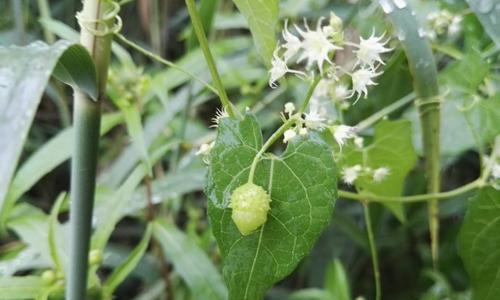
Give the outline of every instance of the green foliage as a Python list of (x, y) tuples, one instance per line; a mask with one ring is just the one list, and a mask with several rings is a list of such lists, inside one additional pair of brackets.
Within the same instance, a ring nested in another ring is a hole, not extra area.
[(500, 34), (498, 30), (497, 20), (500, 18), (500, 10), (496, 1), (490, 0), (466, 0), (471, 9), (475, 14), (480, 21), (486, 31), (494, 42), (500, 47)]
[(174, 266), (186, 283), (190, 288), (193, 299), (208, 300), (218, 300), (227, 298), (227, 291), (219, 274), (206, 255), (196, 244), (174, 226), (165, 222), (157, 221), (153, 225), (153, 235), (160, 245), (164, 254), (172, 261)]
[(272, 55), (276, 45), (276, 35), (275, 31), (278, 19), (279, 11), (279, 0), (233, 0), (239, 11), (243, 14), (246, 19), (255, 42), (256, 50), (267, 67), (271, 62)]
[(499, 217), (500, 213), (500, 192), (491, 187), (487, 187), (480, 190), (477, 195), (470, 200), (469, 207), (462, 226), (459, 237), (459, 246), (460, 254), (463, 260), (471, 281), (473, 300), (490, 300), (497, 299), (500, 292), (500, 279), (498, 275), (500, 263), (500, 237), (498, 234), (500, 227)]
[(230, 299), (261, 299), (272, 284), (282, 279), (292, 271), (304, 256), (309, 253), (314, 243), (329, 221), (336, 198), (336, 168), (332, 154), (332, 149), (320, 134), (312, 133), (307, 137), (292, 140), (282, 155), (266, 154), (258, 164), (255, 175), (254, 183), (264, 188), (271, 197), (271, 209), (266, 223), (255, 232), (243, 237), (236, 227), (231, 217), (231, 211), (228, 206), (231, 193), (248, 180), (250, 166), (256, 154), (262, 146), (262, 136), (259, 124), (252, 115), (246, 114), (244, 121), (224, 118), (220, 122), (215, 145), (211, 152), (208, 183), (206, 192), (209, 197), (209, 217), (224, 260), (223, 275), (228, 286)]
[[(389, 173), (385, 179), (380, 182), (374, 181), (372, 176), (361, 176), (356, 182), (356, 188), (362, 192), (372, 193), (377, 195), (392, 196), (398, 196), (402, 194), (406, 176), (415, 166), (417, 157), (411, 139), (412, 133), (411, 122), (404, 120), (396, 121), (382, 121), (375, 126), (375, 134), (373, 143), (366, 147), (360, 150), (354, 148), (345, 154), (346, 162), (346, 166), (353, 166), (359, 164), (365, 168), (368, 167), (374, 170), (378, 168), (384, 167), (389, 169)], [(399, 220), (404, 221), (405, 217), (404, 211), (402, 203), (383, 203), (397, 216)]]
[(0, 277), (0, 299), (7, 299), (11, 300), (20, 299), (34, 299), (43, 294), (44, 287), (46, 289), (47, 284), (41, 277), (33, 276), (20, 276), (18, 277)]
[(88, 92), (95, 95), (96, 75), (92, 61), (85, 49), (78, 45), (72, 45), (64, 40), (51, 46), (41, 43), (34, 43), (25, 47), (0, 47), (0, 65), (9, 66), (1, 70), (2, 83), (0, 112), (0, 147), (3, 151), (0, 155), (0, 197), (0, 207), (4, 206), (6, 193), (13, 174), (29, 129), (44, 90), (57, 63), (61, 59), (60, 67), (55, 70), (64, 69), (64, 74), (60, 72), (60, 77)]

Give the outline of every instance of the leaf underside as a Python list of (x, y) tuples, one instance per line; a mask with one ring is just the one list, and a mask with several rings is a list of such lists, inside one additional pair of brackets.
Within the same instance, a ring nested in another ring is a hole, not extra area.
[(263, 187), (271, 196), (271, 208), (266, 223), (253, 233), (247, 236), (242, 236), (231, 219), (231, 210), (228, 206), (231, 193), (237, 187), (247, 182), (250, 166), (254, 157), (262, 146), (262, 136), (259, 124), (252, 115), (247, 115), (243, 121), (225, 118), (221, 120), (215, 145), (211, 152), (211, 160), (206, 191), (209, 198), (209, 217), (224, 260), (223, 275), (229, 290), (229, 299), (247, 300), (262, 299), (267, 289), (293, 271), (302, 258), (309, 253), (316, 240), (330, 220), (336, 198), (336, 167), (330, 146), (318, 132), (310, 132), (307, 137), (297, 137), (292, 140), (283, 154), (279, 156), (267, 153), (257, 165), (254, 183)]

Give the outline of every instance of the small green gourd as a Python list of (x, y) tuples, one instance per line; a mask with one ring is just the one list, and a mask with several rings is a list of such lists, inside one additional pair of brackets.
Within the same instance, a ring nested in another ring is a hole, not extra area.
[(248, 235), (257, 229), (265, 223), (267, 219), (267, 214), (270, 208), (271, 199), (269, 195), (262, 187), (249, 182), (233, 190), (231, 197), (230, 206), (232, 209), (232, 218), (235, 224), (242, 235)]

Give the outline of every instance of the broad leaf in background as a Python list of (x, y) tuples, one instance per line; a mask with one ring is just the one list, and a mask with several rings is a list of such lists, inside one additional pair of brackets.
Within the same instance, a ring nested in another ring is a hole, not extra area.
[(481, 189), (475, 197), (471, 199), (469, 205), (459, 236), (459, 253), (463, 260), (471, 281), (473, 295), (472, 300), (496, 300), (500, 294), (500, 278), (499, 274), (500, 258), (500, 220), (500, 192), (491, 187)]
[(276, 45), (275, 31), (279, 15), (279, 0), (233, 0), (239, 11), (243, 14), (247, 21), (258, 53), (266, 65), (270, 66), (272, 55)]
[[(399, 196), (402, 194), (406, 175), (414, 168), (417, 158), (411, 139), (412, 135), (411, 123), (406, 120), (391, 121), (385, 120), (378, 123), (375, 127), (375, 133), (374, 142), (361, 150), (354, 149), (345, 153), (347, 167), (353, 166), (358, 164), (364, 167), (369, 167), (373, 170), (384, 167), (389, 169), (389, 174), (381, 182), (376, 182), (372, 176), (361, 176), (356, 182), (356, 187), (361, 191), (372, 193), (376, 195), (391, 196)], [(405, 216), (403, 207), (401, 203), (384, 203), (401, 221), (405, 221)]]
[(38, 297), (42, 295), (44, 291), (48, 286), (41, 277), (33, 276), (21, 276), (17, 277), (4, 277), (0, 278), (0, 299), (7, 299), (11, 300), (18, 299), (38, 299)]
[(486, 32), (496, 44), (500, 48), (500, 32), (498, 29), (498, 20), (500, 20), (500, 8), (498, 2), (494, 0), (466, 0), (471, 9), (476, 15), (483, 26)]
[(310, 252), (313, 245), (331, 218), (336, 197), (336, 169), (331, 146), (316, 132), (310, 132), (307, 137), (297, 137), (289, 142), (287, 149), (280, 157), (270, 154), (265, 155), (256, 168), (254, 183), (263, 187), (271, 197), (271, 207), (266, 223), (256, 231), (246, 236), (242, 236), (236, 227), (231, 217), (231, 210), (228, 206), (231, 193), (236, 188), (247, 182), (250, 166), (256, 154), (262, 146), (262, 135), (260, 126), (253, 115), (248, 114), (243, 121), (226, 118), (221, 120), (215, 145), (211, 152), (208, 181), (206, 191), (209, 198), (209, 217), (224, 260), (223, 275), (229, 290), (229, 299), (247, 300), (262, 299), (269, 288), (294, 270), (300, 260)]
[[(91, 95), (95, 95), (92, 87), (96, 86), (95, 69), (91, 59), (86, 50), (79, 45), (73, 45), (65, 41), (61, 41), (49, 46), (39, 41), (24, 47), (13, 46), (0, 48), (0, 147), (1, 151), (0, 156), (0, 201), (0, 207), (2, 207), (9, 183), (13, 174), (29, 129), (46, 85), (57, 63), (62, 56), (67, 57), (61, 61), (60, 68), (66, 71), (60, 77), (80, 87)], [(68, 64), (71, 59), (71, 65)]]
[(191, 240), (181, 231), (173, 225), (160, 221), (156, 221), (153, 225), (153, 236), (159, 243), (165, 255), (171, 262), (176, 270), (185, 281), (191, 292), (192, 299), (207, 300), (220, 300), (227, 299), (227, 290), (217, 270), (205, 253)]
[[(8, 188), (9, 188), (4, 201), (0, 207), (0, 223), (4, 223), (8, 222), (7, 218), (10, 217), (10, 212), (17, 200), (45, 175), (62, 163), (70, 158), (71, 152), (71, 143), (73, 139), (73, 127), (66, 129), (48, 141), (43, 145), (22, 164), (18, 169)], [(123, 118), (121, 114), (114, 113), (103, 115), (101, 122), (101, 135), (105, 134), (121, 122)], [(52, 159), (47, 159), (48, 156)]]

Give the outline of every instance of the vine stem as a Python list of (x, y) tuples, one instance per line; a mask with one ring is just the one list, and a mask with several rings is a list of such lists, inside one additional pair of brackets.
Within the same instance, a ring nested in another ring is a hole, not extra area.
[(235, 117), (235, 113), (225, 90), (212, 54), (209, 47), (208, 42), (199, 13), (193, 0), (186, 0), (187, 9), (191, 19), (192, 25), (196, 34), (199, 43), (203, 53), (210, 72), (219, 96), (220, 101), (230, 117)]
[(210, 90), (217, 95), (219, 95), (219, 91), (212, 85), (208, 83), (198, 76), (181, 67), (170, 61), (165, 59), (158, 55), (147, 50), (143, 48), (137, 44), (131, 41), (121, 34), (116, 32), (115, 36), (125, 44), (146, 56), (167, 66), (177, 70), (185, 74), (195, 80), (199, 82)]
[(248, 183), (252, 183), (254, 178), (256, 167), (262, 156), (276, 140), (278, 140), (284, 133), (287, 130), (296, 122), (296, 118), (291, 118), (289, 119), (278, 128), (271, 136), (266, 142), (255, 156), (252, 162), (249, 174)]
[(364, 215), (367, 233), (372, 262), (374, 278), (375, 288), (375, 300), (381, 300), (381, 284), (378, 257), (373, 231), (369, 207), (369, 203), (363, 202)]
[(317, 86), (321, 79), (321, 76), (315, 76), (306, 93), (305, 99), (299, 110), (300, 115), (301, 114), (304, 113), (308, 106), (314, 92)]
[(253, 160), (251, 166), (249, 174), (248, 182), (252, 183), (254, 178), (256, 167), (262, 156), (270, 147), (275, 142), (284, 134), (284, 132), (294, 125), (301, 117), (302, 114), (308, 106), (309, 103), (315, 89), (321, 78), (319, 76), (314, 78), (306, 93), (303, 103), (297, 114), (293, 115), (278, 128), (271, 136), (262, 147), (256, 155)]
[(374, 202), (394, 202), (407, 203), (422, 202), (430, 200), (428, 199), (443, 200), (448, 199), (482, 187), (485, 185), (484, 179), (480, 178), (476, 180), (458, 188), (445, 192), (430, 194), (423, 194), (417, 195), (396, 197), (392, 196), (383, 196), (365, 193), (361, 194), (340, 190), (338, 192), (339, 197), (352, 200)]
[(112, 38), (111, 34), (96, 35), (96, 33), (103, 32), (113, 27), (118, 8), (115, 3), (98, 0), (84, 0), (82, 12), (78, 16), (81, 22), (81, 31), (80, 42), (89, 52), (95, 64), (98, 83), (98, 98), (95, 102), (77, 88), (74, 92), (74, 105), (73, 116), (75, 133), (73, 143), (73, 154), (71, 164), (71, 195), (70, 218), (70, 248), (69, 271), (66, 290), (66, 299), (75, 300), (82, 300), (87, 299), (86, 294), (88, 266), (88, 256), (90, 245), (91, 225), (96, 179), (100, 122), (101, 118), (101, 103), (105, 96), (107, 73), (109, 63)]

